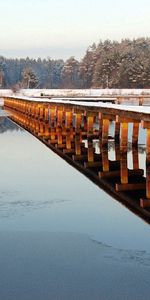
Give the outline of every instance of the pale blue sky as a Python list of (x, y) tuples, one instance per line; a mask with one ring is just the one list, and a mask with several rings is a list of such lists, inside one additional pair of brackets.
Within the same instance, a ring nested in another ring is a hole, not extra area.
[(66, 58), (72, 55), (78, 58), (82, 57), (85, 51), (89, 45), (100, 40), (109, 39), (119, 40), (123, 38), (135, 38), (143, 36), (150, 37), (150, 0), (127, 0), (125, 1), (119, 0), (36, 0), (1, 0), (0, 35), (0, 54), (5, 56), (14, 57), (24, 57), (28, 56), (33, 57), (45, 57), (49, 56), (53, 58)]

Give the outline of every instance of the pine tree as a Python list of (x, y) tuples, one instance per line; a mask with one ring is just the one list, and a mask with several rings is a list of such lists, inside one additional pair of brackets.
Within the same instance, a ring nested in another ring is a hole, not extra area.
[(37, 88), (39, 80), (38, 80), (37, 76), (34, 71), (30, 68), (25, 68), (27, 69), (24, 69), (23, 73), (22, 88)]

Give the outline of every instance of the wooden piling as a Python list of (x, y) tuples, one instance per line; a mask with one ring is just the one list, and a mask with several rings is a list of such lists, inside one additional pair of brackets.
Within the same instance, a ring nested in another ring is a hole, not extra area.
[(132, 144), (133, 146), (137, 146), (138, 142), (139, 132), (139, 123), (138, 122), (134, 122), (133, 125), (132, 140)]
[(121, 132), (120, 136), (121, 134), (120, 139), (120, 151), (123, 152), (127, 152), (128, 142), (128, 123), (126, 122), (122, 123), (121, 124)]
[(107, 119), (103, 118), (102, 123), (102, 145), (103, 147), (106, 146), (104, 147), (108, 146), (108, 139), (109, 127), (109, 123), (110, 123), (109, 119)]
[(114, 133), (115, 142), (118, 142), (119, 144), (120, 136), (120, 122), (117, 122), (116, 120), (115, 125), (115, 135)]

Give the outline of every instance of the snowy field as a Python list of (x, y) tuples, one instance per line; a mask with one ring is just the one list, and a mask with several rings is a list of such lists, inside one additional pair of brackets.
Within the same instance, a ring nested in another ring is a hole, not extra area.
[[(109, 96), (124, 95), (122, 96), (129, 95), (150, 95), (150, 89), (22, 89), (17, 93), (19, 97), (19, 95), (23, 95), (29, 97), (38, 97), (42, 95), (46, 96), (55, 97), (81, 97), (90, 97)], [(12, 90), (11, 90), (4, 89), (0, 90), (0, 96), (14, 95)]]

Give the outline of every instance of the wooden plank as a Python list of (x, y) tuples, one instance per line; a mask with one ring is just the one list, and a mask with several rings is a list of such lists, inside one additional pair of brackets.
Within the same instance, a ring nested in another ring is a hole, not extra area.
[(150, 122), (148, 121), (141, 120), (141, 127), (144, 129), (150, 129)]
[[(99, 172), (99, 178), (103, 178), (116, 177), (120, 177), (120, 170), (116, 170), (112, 171), (104, 172)], [(144, 170), (140, 169), (136, 169), (138, 170), (128, 170), (128, 176), (130, 177), (139, 176), (143, 176), (144, 172)]]
[(63, 153), (66, 154), (74, 154), (75, 153), (75, 149), (63, 149)]
[(145, 199), (141, 198), (140, 201), (140, 205), (143, 209), (144, 208), (150, 207), (150, 199)]
[[(64, 148), (63, 153), (68, 154), (75, 154), (75, 149), (65, 149)], [(81, 153), (83, 154), (87, 153), (87, 148), (82, 148), (81, 146)]]
[(53, 140), (49, 139), (48, 138), (48, 143), (52, 144), (56, 144), (57, 143), (57, 139), (51, 139)]
[(119, 116), (121, 115), (116, 115), (116, 122), (123, 123), (134, 123), (134, 122), (138, 123), (136, 122), (140, 123), (140, 118), (139, 121), (138, 121), (133, 118), (125, 117)]
[(75, 161), (83, 161), (88, 159), (87, 155), (72, 155), (72, 159)]
[(92, 168), (101, 167), (102, 166), (102, 162), (95, 161), (97, 162), (93, 161), (95, 162), (84, 162), (84, 167), (87, 168)]
[[(65, 149), (66, 148), (66, 144), (57, 144), (56, 142), (55, 147), (58, 149)], [(70, 149), (69, 148), (69, 150), (70, 150)]]
[(141, 182), (143, 183), (134, 183), (118, 184), (118, 182), (115, 186), (116, 191), (128, 191), (137, 190), (146, 189), (146, 183), (144, 182), (145, 183)]
[(114, 170), (116, 171), (111, 171), (101, 172), (103, 171), (98, 172), (99, 179), (100, 178), (106, 178), (115, 177), (119, 177), (120, 175), (120, 170)]
[(99, 113), (99, 117), (101, 120), (106, 119), (110, 120), (108, 121), (113, 121), (114, 120), (115, 121), (116, 120), (116, 116), (112, 114), (106, 113)]

